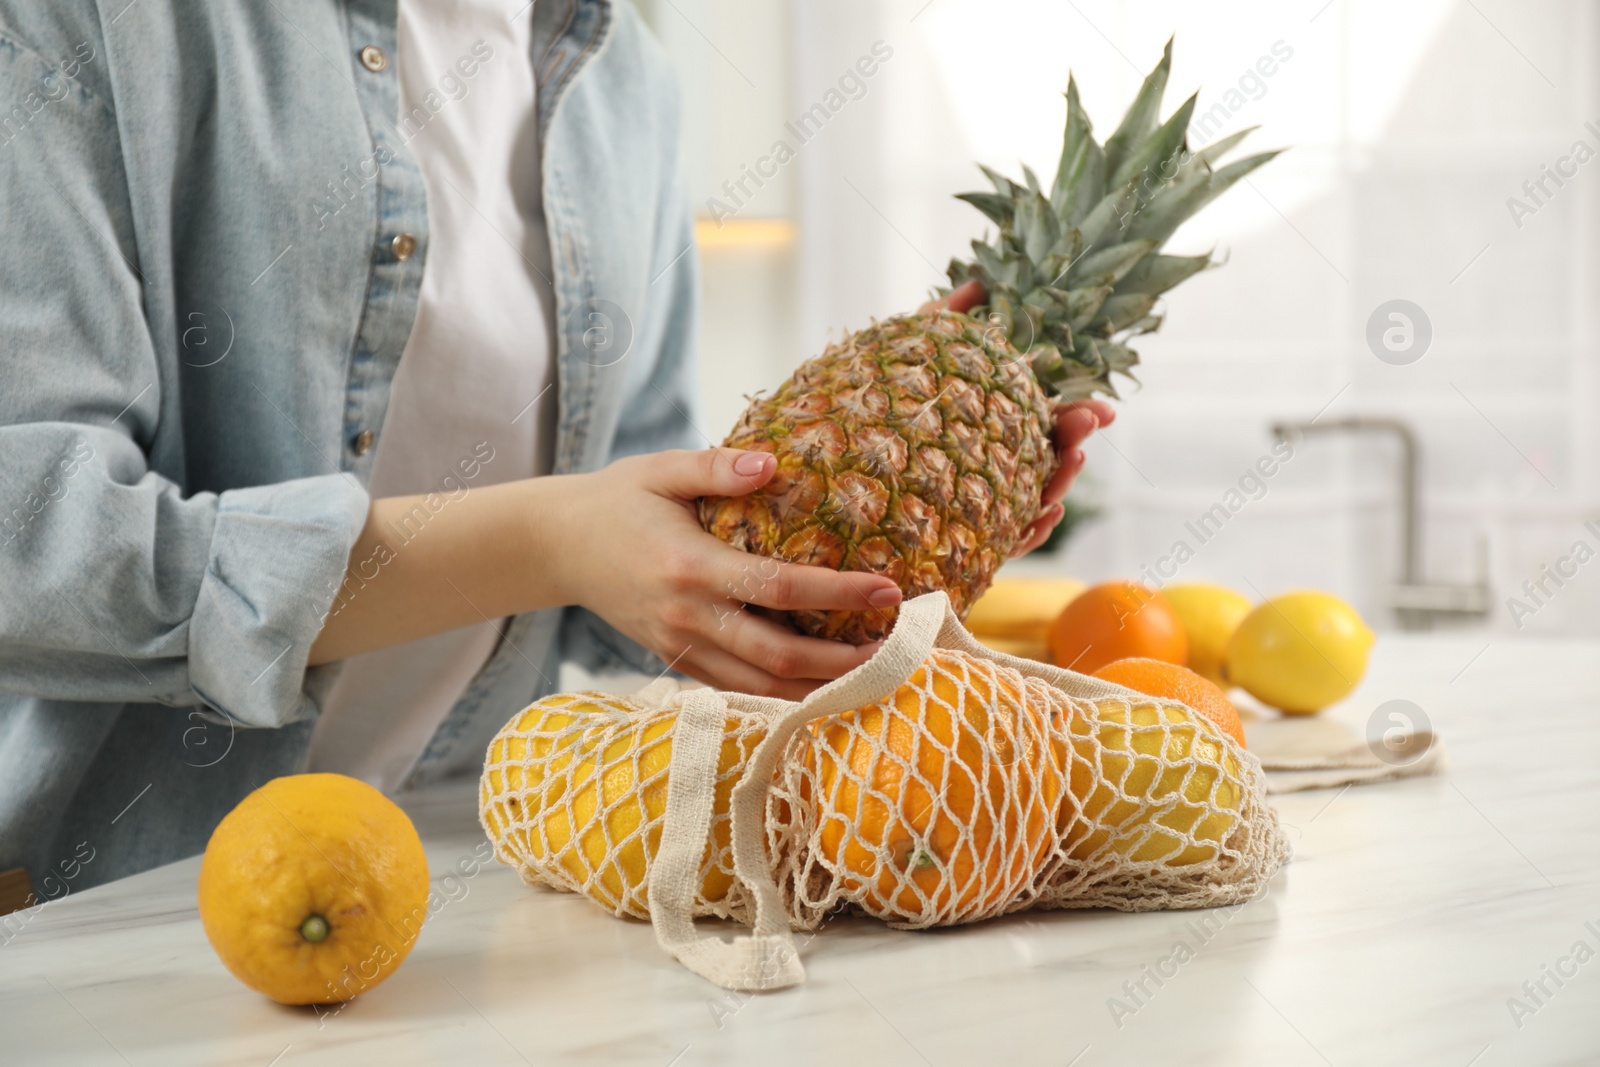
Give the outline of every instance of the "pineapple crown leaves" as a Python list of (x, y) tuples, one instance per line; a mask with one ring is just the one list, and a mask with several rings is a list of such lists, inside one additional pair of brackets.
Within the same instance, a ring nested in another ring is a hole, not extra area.
[(1170, 69), (1172, 40), (1168, 40), (1160, 63), (1150, 72), (1120, 124), (1103, 145), (1096, 142), (1076, 84), (1069, 75), (1066, 123), (1058, 169), (1048, 190), (1027, 166), (1020, 184), (980, 164), (994, 191), (959, 194), (1000, 228), (994, 241), (972, 241), (972, 260), (952, 259), (948, 271), (951, 287), (937, 289), (940, 296), (973, 279), (983, 282), (989, 302), (967, 313), (1002, 329), (1015, 348), (1027, 354), (1041, 385), (1058, 396), (1073, 400), (1101, 392), (1116, 397), (1112, 373), (1129, 376), (1139, 357), (1126, 341), (1159, 328), (1161, 317), (1153, 313), (1159, 295), (1215, 263), (1210, 252), (1196, 256), (1164, 255), (1159, 250), (1185, 220), (1279, 152), (1263, 152), (1221, 166), (1220, 160), (1256, 127), (1251, 127), (1196, 150), (1189, 149), (1186, 133), (1197, 99), (1191, 95), (1163, 123), (1158, 116)]

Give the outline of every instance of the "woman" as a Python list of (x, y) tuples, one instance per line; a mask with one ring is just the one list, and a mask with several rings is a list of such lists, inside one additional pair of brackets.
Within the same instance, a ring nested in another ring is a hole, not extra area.
[[(695, 258), (677, 157), (678, 115), (667, 65), (629, 5), (593, 0), (542, 0), (514, 12), (483, 0), (274, 0), (118, 0), (49, 4), (0, 0), (0, 100), (17, 103), (0, 122), (0, 310), (5, 332), (0, 414), (0, 868), (25, 867), (36, 886), (83, 843), (94, 851), (70, 887), (76, 889), (198, 852), (218, 819), (263, 780), (308, 768), (353, 774), (386, 789), (478, 768), (487, 741), (512, 711), (553, 688), (560, 659), (658, 672), (668, 667), (722, 687), (795, 697), (861, 663), (873, 651), (799, 636), (733, 606), (846, 608), (899, 602), (887, 578), (784, 565), (772, 581), (748, 581), (753, 560), (700, 531), (690, 504), (699, 495), (750, 492), (773, 474), (770, 456), (712, 449), (692, 417)], [(1077, 445), (1110, 411), (1099, 404), (1062, 413), (1058, 436), (1066, 469), (1049, 494), (1057, 501), (1083, 459)], [(1061, 513), (1042, 515), (1025, 547), (1039, 543)]]

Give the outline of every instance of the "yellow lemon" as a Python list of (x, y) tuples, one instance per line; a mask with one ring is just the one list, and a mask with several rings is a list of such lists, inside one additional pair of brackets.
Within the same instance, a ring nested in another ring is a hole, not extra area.
[[(551, 695), (527, 707), (492, 740), (480, 786), (480, 818), (501, 860), (592, 898), (617, 914), (648, 918), (648, 875), (660, 844), (677, 712), (652, 711), (630, 698), (590, 692)], [(731, 791), (764, 731), (741, 730), (737, 719), (726, 719), (714, 792), (712, 822), (702, 871), (701, 896), (707, 901), (722, 901), (733, 883), (731, 868)]]
[(407, 956), (428, 913), (429, 877), (423, 846), (407, 814), (371, 785), (342, 775), (321, 773), (277, 777), (253, 791), (217, 825), (199, 867), (198, 908), (204, 931), (223, 964), (247, 986), (281, 1003), (297, 1005), (343, 1002), (382, 982)]
[(1312, 714), (1347, 696), (1363, 678), (1375, 636), (1352, 607), (1332, 594), (1304, 590), (1276, 597), (1255, 608), (1239, 625), (1228, 644), (1224, 661), (1225, 677), (1262, 702), (1290, 714)]
[(1107, 849), (1135, 861), (1181, 866), (1210, 861), (1236, 824), (1243, 799), (1241, 767), (1217, 727), (1186, 708), (1110, 700), (1097, 703), (1094, 715), (1074, 715), (1068, 723), (1068, 738), (1073, 752), (1067, 788), (1082, 818), (1071, 822), (1062, 844), (1069, 857), (1078, 861), (1092, 861)]
[(1203, 583), (1188, 583), (1166, 586), (1161, 589), (1177, 613), (1187, 634), (1189, 645), (1187, 667), (1218, 685), (1227, 687), (1221, 669), (1226, 647), (1236, 628), (1252, 609), (1251, 601), (1241, 594), (1222, 586)]
[(1074, 578), (1029, 578), (1025, 579), (998, 579), (972, 606), (964, 622), (968, 630), (987, 644), (993, 638), (1026, 642), (1034, 646), (1044, 646), (1050, 626), (1070, 602), (1086, 589), (1086, 584)]

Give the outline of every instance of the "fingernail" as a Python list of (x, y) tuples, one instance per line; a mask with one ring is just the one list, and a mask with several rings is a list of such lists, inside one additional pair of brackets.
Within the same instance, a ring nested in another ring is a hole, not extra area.
[(762, 452), (745, 452), (734, 461), (733, 468), (736, 473), (742, 476), (751, 477), (759, 475), (766, 471), (773, 460), (769, 454)]
[(896, 587), (891, 586), (880, 589), (868, 595), (868, 601), (873, 607), (886, 608), (898, 605), (902, 599), (901, 591)]

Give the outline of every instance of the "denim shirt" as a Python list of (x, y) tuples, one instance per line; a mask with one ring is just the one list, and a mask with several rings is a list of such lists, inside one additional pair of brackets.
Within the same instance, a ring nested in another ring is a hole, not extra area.
[[(0, 869), (24, 865), (45, 897), (50, 873), (92, 849), (71, 890), (199, 852), (220, 816), (267, 778), (301, 769), (318, 703), (341, 665), (306, 666), (370, 505), (366, 486), (393, 376), (414, 320), (430, 225), (423, 179), (397, 128), (396, 0), (0, 0), (0, 559)], [(691, 218), (679, 176), (677, 96), (667, 63), (629, 4), (593, 0), (537, 0), (530, 57), (536, 73), (543, 201), (552, 262), (558, 419), (554, 471), (590, 471), (621, 455), (704, 444), (693, 428), (695, 260)], [(553, 689), (560, 658), (650, 670), (652, 658), (593, 616), (575, 608), (515, 616), (493, 656), (433, 737), (411, 781), (477, 768), (489, 739), (515, 710)]]

